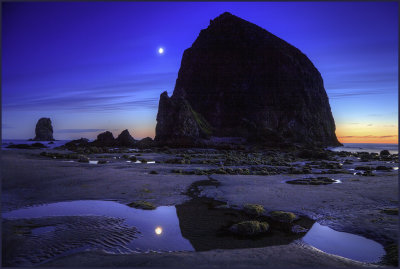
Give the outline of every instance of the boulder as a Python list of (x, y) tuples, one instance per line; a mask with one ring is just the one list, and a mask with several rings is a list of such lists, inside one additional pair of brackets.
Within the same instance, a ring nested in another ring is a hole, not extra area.
[(269, 228), (269, 224), (267, 222), (251, 221), (244, 221), (239, 223), (235, 224), (230, 227), (229, 226), (229, 231), (235, 234), (245, 236), (252, 236), (260, 234), (265, 233), (267, 232)]
[(53, 129), (52, 124), (50, 118), (42, 118), (40, 119), (39, 119), (36, 125), (35, 132), (35, 138), (32, 140), (37, 141), (52, 141), (56, 140), (53, 137)]
[(132, 137), (127, 129), (123, 130), (125, 131), (120, 132), (122, 133), (116, 138), (116, 145), (119, 146), (131, 147), (132, 146), (135, 144), (135, 139)]
[(82, 138), (74, 140), (68, 142), (63, 146), (60, 148), (65, 148), (69, 150), (75, 150), (79, 147), (85, 147), (89, 146), (89, 140), (86, 138)]
[(291, 212), (279, 211), (274, 211), (270, 212), (271, 217), (276, 221), (288, 223), (291, 223), (298, 218), (295, 214)]
[(390, 154), (391, 153), (387, 150), (382, 150), (380, 153), (381, 156), (389, 156)]
[(152, 138), (148, 137), (144, 138), (140, 140), (136, 143), (136, 146), (141, 149), (146, 148), (152, 147), (154, 144), (154, 142)]
[(211, 21), (207, 29), (202, 30), (192, 46), (184, 51), (178, 76), (172, 96), (168, 97), (167, 92), (161, 93), (158, 110), (155, 141), (161, 144), (197, 144), (211, 137), (240, 137), (249, 142), (276, 145), (300, 144), (318, 146), (340, 146), (335, 134), (335, 124), (321, 75), (308, 58), (298, 49), (258, 26), (226, 12)]
[(264, 207), (262, 205), (254, 204), (245, 204), (244, 206), (244, 210), (247, 214), (259, 216), (263, 215), (263, 214), (265, 211)]
[(115, 145), (115, 141), (114, 137), (112, 133), (108, 131), (101, 133), (97, 136), (97, 139), (93, 142), (92, 143), (93, 145), (102, 147), (105, 146), (113, 146)]
[(79, 155), (79, 157), (78, 162), (89, 163), (89, 158), (88, 157), (83, 155)]

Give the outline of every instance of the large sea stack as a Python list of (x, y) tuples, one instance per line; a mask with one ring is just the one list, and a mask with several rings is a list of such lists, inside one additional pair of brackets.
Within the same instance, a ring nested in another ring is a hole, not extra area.
[(340, 146), (335, 134), (335, 124), (321, 75), (308, 58), (298, 49), (258, 26), (226, 12), (211, 21), (207, 29), (202, 30), (192, 46), (184, 51), (174, 91), (170, 98), (165, 91), (160, 97), (155, 140), (162, 144), (196, 143), (212, 137), (243, 137), (249, 142), (268, 144), (291, 143), (316, 146)]
[(52, 124), (50, 118), (40, 118), (37, 123), (36, 125), (35, 132), (35, 138), (32, 140), (37, 141), (54, 141), (53, 134), (53, 129)]

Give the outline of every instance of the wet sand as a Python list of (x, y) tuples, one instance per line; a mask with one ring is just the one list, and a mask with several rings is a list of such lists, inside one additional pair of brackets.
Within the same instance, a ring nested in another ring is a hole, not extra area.
[[(172, 169), (200, 168), (205, 169), (216, 168), (216, 165), (200, 164), (170, 164), (162, 163), (150, 164), (128, 163), (123, 159), (110, 159), (106, 165), (62, 161), (39, 156), (40, 150), (8, 150), (2, 152), (2, 207), (4, 212), (23, 207), (54, 202), (78, 200), (114, 200), (124, 204), (139, 200), (149, 201), (157, 206), (178, 205), (191, 199), (184, 193), (191, 184), (196, 181), (209, 179), (208, 175), (186, 175), (170, 173)], [(267, 211), (280, 210), (289, 211), (309, 217), (336, 230), (361, 235), (378, 242), (385, 246), (397, 241), (398, 216), (385, 214), (382, 209), (398, 207), (398, 174), (395, 170), (388, 172), (377, 172), (375, 176), (362, 176), (350, 174), (324, 174), (323, 176), (339, 179), (342, 183), (326, 185), (298, 185), (286, 184), (285, 180), (299, 179), (309, 175), (296, 174), (260, 175), (230, 175), (214, 174), (209, 177), (220, 181), (220, 186), (203, 187), (202, 195), (226, 202), (230, 205), (240, 207), (247, 203), (262, 204)], [(101, 252), (83, 252), (56, 259), (40, 265), (45, 266), (197, 266), (205, 267), (220, 266), (230, 266), (255, 267), (259, 266), (290, 267), (312, 267), (373, 266), (321, 252), (300, 242), (296, 242), (286, 245), (249, 249), (215, 250), (196, 252), (152, 253), (137, 253), (126, 255), (105, 254)], [(164, 153), (141, 153), (143, 158), (157, 161), (175, 157)], [(12, 242), (14, 237), (4, 232), (3, 242)], [(346, 168), (369, 164), (354, 159), (354, 163)], [(378, 161), (370, 162), (372, 166), (381, 165)], [(158, 174), (150, 174), (154, 170)], [(98, 159), (89, 155), (93, 159)]]

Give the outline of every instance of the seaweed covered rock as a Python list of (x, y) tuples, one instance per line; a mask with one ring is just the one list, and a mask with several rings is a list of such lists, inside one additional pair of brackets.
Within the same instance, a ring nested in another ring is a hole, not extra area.
[(264, 207), (262, 205), (254, 204), (245, 204), (244, 206), (244, 210), (247, 214), (259, 216), (263, 215), (265, 211)]
[(156, 206), (151, 203), (147, 201), (138, 201), (130, 203), (129, 202), (128, 206), (140, 209), (148, 210), (152, 210), (156, 209)]
[(122, 133), (116, 138), (116, 145), (119, 146), (123, 146), (127, 147), (134, 146), (135, 142), (135, 139), (132, 137), (127, 129), (123, 130), (125, 131), (120, 132)]
[(232, 225), (229, 229), (229, 231), (235, 234), (245, 236), (252, 236), (260, 234), (267, 232), (269, 228), (269, 224), (267, 222), (251, 221), (245, 221)]
[(211, 21), (207, 29), (202, 30), (192, 46), (184, 51), (173, 94), (170, 98), (165, 91), (160, 97), (155, 140), (162, 144), (175, 143), (196, 143), (210, 137), (242, 137), (245, 141), (266, 144), (295, 144), (319, 146), (340, 146), (335, 134), (335, 125), (321, 75), (308, 58), (298, 49), (258, 26), (226, 12)]
[(36, 125), (35, 132), (35, 138), (32, 140), (37, 141), (52, 141), (56, 140), (53, 137), (53, 129), (52, 124), (50, 118), (42, 118), (40, 119), (39, 119)]
[(270, 214), (272, 218), (273, 219), (277, 221), (287, 223), (291, 223), (298, 218), (295, 214), (291, 212), (279, 211), (271, 211)]

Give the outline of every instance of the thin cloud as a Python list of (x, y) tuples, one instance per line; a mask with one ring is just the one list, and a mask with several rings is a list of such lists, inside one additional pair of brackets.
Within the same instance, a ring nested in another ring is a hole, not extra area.
[(338, 138), (388, 138), (399, 137), (396, 135), (392, 135), (378, 136), (369, 135), (365, 136), (343, 136)]
[(136, 75), (133, 80), (113, 82), (103, 85), (94, 85), (90, 87), (84, 87), (60, 89), (58, 93), (49, 95), (42, 92), (33, 96), (17, 96), (4, 99), (3, 108), (10, 110), (26, 110), (30, 109), (41, 110), (55, 109), (60, 110), (73, 110), (88, 111), (111, 110), (132, 110), (144, 108), (153, 109), (158, 108), (159, 95), (164, 91), (172, 87), (175, 82), (176, 77), (176, 73), (159, 73), (155, 74), (150, 74)]
[(355, 97), (371, 95), (380, 95), (391, 94), (395, 94), (395, 92), (384, 90), (367, 90), (363, 91), (347, 90), (342, 90), (346, 92), (338, 93), (333, 93), (328, 90), (328, 94), (330, 98), (335, 99), (340, 98)]
[(55, 132), (60, 133), (83, 133), (100, 132), (107, 130), (105, 129), (57, 129), (59, 130), (55, 130)]

